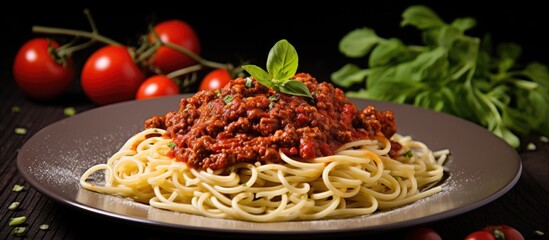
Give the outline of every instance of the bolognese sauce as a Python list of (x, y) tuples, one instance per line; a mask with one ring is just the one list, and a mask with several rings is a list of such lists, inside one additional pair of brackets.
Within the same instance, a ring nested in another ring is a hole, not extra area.
[[(389, 139), (396, 131), (393, 111), (380, 111), (369, 105), (360, 111), (344, 95), (343, 91), (326, 82), (319, 83), (314, 77), (307, 73), (297, 73), (293, 79), (304, 82), (314, 98), (290, 95), (275, 91), (262, 85), (251, 77), (232, 80), (222, 89), (200, 91), (190, 97), (181, 99), (178, 111), (169, 112), (164, 116), (155, 116), (145, 121), (145, 128), (159, 128), (166, 129), (165, 137), (172, 138), (174, 142), (173, 155), (177, 161), (185, 162), (189, 167), (197, 169), (210, 169), (214, 170), (225, 169), (235, 164), (243, 162), (252, 163), (258, 161), (265, 163), (282, 163), (279, 151), (291, 157), (303, 161), (317, 157), (332, 155), (338, 147), (345, 143), (361, 139), (372, 139), (381, 134)], [(390, 155), (396, 155), (402, 146), (393, 141)]]

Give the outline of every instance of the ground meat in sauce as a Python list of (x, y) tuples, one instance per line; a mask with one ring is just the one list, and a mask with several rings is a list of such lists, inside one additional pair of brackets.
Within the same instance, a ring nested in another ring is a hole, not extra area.
[[(326, 82), (318, 83), (316, 79), (307, 73), (295, 74), (295, 79), (304, 82), (315, 99), (284, 94), (265, 87), (252, 78), (247, 87), (246, 78), (237, 78), (220, 90), (209, 90), (197, 92), (194, 96), (181, 99), (179, 110), (148, 119), (145, 123), (146, 128), (158, 127), (167, 130), (166, 137), (173, 138), (175, 143), (174, 152), (176, 159), (195, 169), (225, 169), (235, 164), (243, 162), (253, 163), (259, 160), (264, 163), (281, 163), (279, 151), (297, 159), (309, 159), (333, 154), (336, 149), (343, 144), (354, 140), (375, 138), (378, 133), (390, 138), (396, 131), (393, 111), (377, 111), (372, 105), (359, 112), (354, 105), (346, 99), (342, 90)], [(396, 155), (401, 146), (393, 141), (393, 149), (390, 155)]]

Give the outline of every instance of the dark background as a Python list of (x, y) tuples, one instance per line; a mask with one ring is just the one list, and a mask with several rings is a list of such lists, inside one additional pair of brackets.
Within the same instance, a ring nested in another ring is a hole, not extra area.
[[(419, 42), (419, 31), (411, 27), (400, 27), (401, 15), (406, 7), (416, 4), (423, 4), (429, 6), (447, 23), (458, 17), (473, 17), (477, 19), (477, 26), (466, 33), (480, 37), (487, 33), (491, 34), (495, 43), (508, 42), (516, 42), (523, 47), (522, 62), (538, 61), (549, 64), (549, 53), (547, 32), (549, 20), (546, 8), (532, 0), (505, 3), (498, 1), (489, 4), (478, 1), (457, 1), (323, 1), (329, 4), (318, 3), (312, 4), (293, 2), (244, 2), (236, 1), (223, 3), (206, 1), (183, 1), (179, 4), (156, 2), (115, 7), (110, 3), (81, 3), (69, 5), (49, 3), (43, 6), (29, 4), (1, 9), (0, 67), (1, 81), (13, 81), (11, 74), (12, 61), (19, 47), (27, 40), (40, 35), (30, 31), (33, 25), (85, 30), (91, 30), (83, 11), (86, 7), (90, 10), (101, 34), (120, 42), (135, 46), (139, 35), (146, 33), (148, 24), (176, 18), (186, 21), (193, 26), (200, 38), (203, 58), (218, 62), (228, 62), (238, 65), (245, 61), (264, 67), (269, 50), (276, 41), (285, 38), (297, 49), (300, 60), (299, 71), (311, 73), (321, 81), (329, 81), (330, 74), (350, 61), (357, 61), (345, 57), (338, 51), (338, 42), (345, 34), (354, 29), (362, 27), (372, 27), (379, 36), (386, 38), (395, 37), (402, 39), (406, 43)], [(74, 54), (77, 65), (82, 63), (92, 51), (102, 45), (98, 44), (91, 48)]]
[[(142, 3), (132, 2), (125, 6), (113, 7), (114, 2), (68, 4), (56, 2), (45, 2), (40, 6), (26, 1), (10, 2), (10, 7), (0, 6), (0, 144), (0, 190), (0, 202), (8, 203), (13, 199), (21, 199), (23, 207), (20, 212), (8, 212), (4, 204), (0, 216), (0, 237), (8, 235), (7, 221), (13, 214), (26, 214), (35, 227), (30, 228), (25, 239), (62, 237), (99, 238), (104, 236), (104, 231), (140, 239), (174, 239), (182, 236), (165, 234), (159, 235), (159, 231), (92, 218), (66, 207), (39, 193), (27, 183), (17, 171), (15, 164), (18, 149), (36, 132), (54, 122), (64, 119), (63, 108), (67, 106), (75, 106), (77, 113), (94, 107), (78, 88), (78, 79), (74, 80), (73, 92), (54, 103), (26, 101), (15, 86), (11, 70), (13, 60), (18, 49), (24, 42), (39, 35), (30, 32), (33, 25), (86, 30), (90, 30), (82, 10), (89, 8), (94, 17), (100, 33), (108, 37), (131, 45), (136, 43), (138, 36), (146, 32), (149, 24), (175, 18), (186, 21), (194, 27), (200, 37), (203, 57), (209, 60), (238, 64), (241, 60), (264, 66), (268, 52), (275, 42), (283, 38), (288, 39), (297, 49), (300, 59), (299, 71), (309, 72), (321, 80), (328, 81), (331, 74), (350, 60), (337, 51), (339, 40), (351, 30), (362, 27), (372, 27), (382, 38), (398, 37), (406, 43), (419, 41), (418, 31), (410, 27), (400, 28), (401, 14), (407, 7), (416, 4), (424, 4), (430, 7), (448, 22), (458, 17), (475, 17), (479, 25), (467, 33), (479, 37), (489, 32), (496, 43), (515, 41), (523, 47), (522, 62), (539, 61), (549, 66), (549, 52), (547, 31), (549, 22), (547, 9), (541, 1), (526, 0), (507, 3), (500, 1), (487, 2), (467, 0), (423, 1), (337, 1), (329, 4), (270, 1), (245, 2), (237, 1), (221, 3), (195, 0), (169, 4), (158, 1)], [(490, 224), (509, 224), (519, 229), (529, 239), (546, 239), (548, 235), (547, 227), (548, 145), (539, 141), (537, 135), (532, 135), (526, 142), (535, 142), (539, 148), (535, 151), (520, 152), (524, 170), (516, 186), (505, 195), (487, 205), (444, 221), (436, 222), (429, 225), (440, 231), (444, 239), (461, 239), (472, 231)], [(77, 65), (81, 64), (101, 44), (74, 55)], [(8, 189), (15, 183), (25, 185), (27, 190), (17, 196)], [(377, 236), (390, 239), (401, 237), (408, 229), (402, 231), (383, 233)], [(25, 135), (14, 135), (11, 129), (17, 126), (25, 127), (29, 132)], [(35, 225), (51, 221), (51, 231), (38, 230)], [(531, 238), (534, 230), (545, 230), (545, 236)], [(14, 113), (9, 109), (13, 106), (21, 106), (22, 113)], [(369, 233), (356, 232), (349, 235), (359, 235), (364, 240)], [(348, 237), (337, 235), (327, 235), (326, 237)]]

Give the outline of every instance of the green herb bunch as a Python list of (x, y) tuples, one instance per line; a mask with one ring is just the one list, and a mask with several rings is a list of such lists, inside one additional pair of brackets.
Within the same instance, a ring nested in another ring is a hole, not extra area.
[(458, 18), (448, 24), (429, 8), (422, 5), (414, 5), (406, 9), (402, 15), (401, 27), (412, 26), (422, 31), (422, 45), (407, 45), (397, 38), (383, 38), (377, 35), (374, 30), (366, 27), (351, 31), (340, 40), (339, 49), (346, 56), (352, 58), (367, 58), (367, 69), (350, 63), (331, 74), (333, 84), (349, 88), (365, 81), (365, 87), (355, 91), (348, 91), (347, 96), (405, 103), (452, 114), (483, 126), (516, 148), (520, 147), (520, 138), (534, 131), (549, 136), (549, 72), (547, 66), (536, 62), (521, 66), (518, 61), (521, 54), (521, 47), (513, 43), (502, 44), (493, 49), (489, 35), (482, 39), (464, 34), (477, 24), (474, 18)]

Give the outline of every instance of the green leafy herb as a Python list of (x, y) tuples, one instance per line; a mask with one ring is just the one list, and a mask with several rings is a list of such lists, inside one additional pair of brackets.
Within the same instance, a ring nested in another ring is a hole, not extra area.
[(22, 224), (26, 221), (26, 217), (24, 216), (20, 216), (22, 217), (18, 217), (10, 218), (9, 222), (9, 226), (16, 226)]
[(48, 230), (49, 229), (49, 225), (47, 224), (41, 224), (39, 227), (40, 230)]
[(8, 210), (15, 210), (20, 206), (20, 202), (13, 202), (8, 206)]
[(231, 102), (234, 98), (234, 96), (230, 95), (226, 95), (223, 100), (225, 100), (223, 101), (227, 104)]
[(410, 150), (406, 151), (403, 155), (405, 157), (409, 158), (413, 157), (413, 152)]
[(28, 129), (19, 127), (14, 129), (15, 133), (19, 135), (23, 135), (27, 133), (27, 130)]
[(18, 106), (12, 106), (11, 111), (15, 113), (17, 113), (21, 112), (21, 108)]
[(405, 9), (402, 15), (401, 27), (414, 27), (422, 31), (422, 45), (406, 45), (402, 40), (395, 38), (382, 38), (372, 29), (365, 27), (351, 31), (342, 38), (339, 45), (339, 51), (349, 58), (367, 58), (366, 68), (350, 63), (332, 73), (332, 82), (342, 87), (349, 88), (365, 82), (364, 87), (354, 91), (347, 91), (347, 96), (412, 104), (421, 107), (449, 113), (476, 123), (486, 128), (516, 148), (520, 146), (519, 135), (527, 135), (533, 130), (549, 136), (549, 71), (546, 65), (534, 62), (525, 65), (518, 62), (521, 52), (520, 46), (512, 43), (501, 44), (494, 49), (488, 34), (482, 39), (464, 33), (476, 25), (476, 20), (469, 17), (456, 19), (449, 23), (445, 22), (431, 9), (422, 5), (415, 5)]
[(76, 110), (72, 107), (68, 107), (64, 109), (64, 115), (68, 117), (74, 116), (76, 114)]
[(250, 77), (246, 77), (245, 87), (248, 88), (252, 87), (252, 79)]
[(298, 66), (298, 57), (296, 49), (286, 40), (284, 39), (277, 42), (271, 49), (268, 55), (267, 64), (267, 71), (255, 65), (243, 65), (242, 68), (248, 72), (252, 76), (261, 84), (276, 91), (292, 95), (313, 98), (309, 90), (305, 84), (298, 80), (291, 79), (296, 74)]
[(175, 148), (176, 144), (175, 142), (170, 142), (168, 145), (168, 147), (172, 149)]
[(10, 233), (11, 235), (20, 236), (24, 236), (27, 230), (27, 228), (25, 227), (16, 227), (12, 229)]
[(268, 100), (270, 100), (269, 109), (272, 109), (274, 107), (274, 103), (278, 100), (276, 97), (277, 96), (272, 95), (268, 97)]
[(13, 192), (21, 192), (24, 188), (24, 186), (16, 184), (15, 184), (12, 189)]
[(219, 89), (215, 89), (214, 91), (218, 97), (221, 96), (221, 91)]

